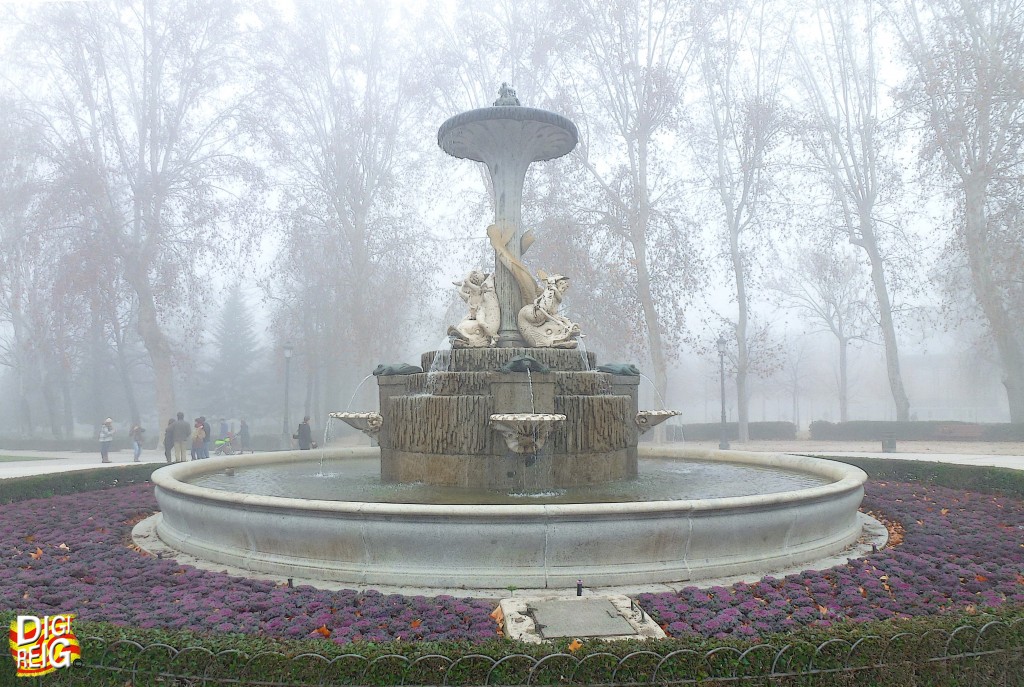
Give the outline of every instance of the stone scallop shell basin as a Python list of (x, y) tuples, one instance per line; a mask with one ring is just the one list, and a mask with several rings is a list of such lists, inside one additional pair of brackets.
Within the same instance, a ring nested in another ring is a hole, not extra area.
[[(166, 545), (197, 557), (252, 572), (359, 585), (486, 589), (571, 588), (579, 578), (589, 587), (670, 583), (745, 573), (762, 573), (807, 562), (839, 552), (856, 541), (862, 532), (858, 511), (866, 475), (861, 469), (841, 463), (795, 455), (701, 450), (663, 445), (639, 448), (641, 479), (648, 461), (683, 466), (692, 461), (806, 477), (801, 487), (773, 492), (711, 498), (656, 499), (626, 496), (629, 500), (568, 503), (542, 497), (507, 503), (410, 503), (353, 499), (309, 498), (309, 491), (300, 487), (294, 496), (267, 495), (248, 490), (198, 485), (207, 477), (228, 485), (246, 470), (270, 468), (289, 475), (321, 457), (315, 452), (285, 452), (231, 456), (164, 467), (152, 475), (160, 511), (155, 530)], [(345, 464), (379, 460), (378, 448), (327, 449), (322, 458), (339, 485), (346, 483)]]

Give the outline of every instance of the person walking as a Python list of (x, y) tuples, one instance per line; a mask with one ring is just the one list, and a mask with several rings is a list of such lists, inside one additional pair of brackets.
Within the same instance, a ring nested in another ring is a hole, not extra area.
[(110, 463), (109, 454), (110, 447), (114, 436), (113, 419), (108, 417), (104, 421), (99, 430), (99, 440), (102, 463)]
[(203, 433), (203, 441), (201, 449), (200, 458), (205, 459), (210, 458), (210, 448), (212, 440), (211, 427), (205, 416), (200, 416), (199, 419), (202, 425)]
[(240, 449), (243, 453), (250, 450), (250, 445), (251, 439), (249, 427), (247, 423), (244, 419), (240, 419), (240, 426), (238, 434), (240, 445)]
[(141, 454), (145, 430), (137, 423), (132, 425), (132, 427), (129, 433), (129, 437), (132, 443), (133, 453), (133, 462), (139, 462)]
[(174, 429), (175, 419), (173, 417), (169, 419), (163, 435), (163, 444), (165, 459), (168, 464), (172, 462), (172, 452), (174, 445)]
[(191, 438), (192, 441), (191, 456), (192, 461), (203, 458), (203, 447), (205, 440), (205, 433), (203, 427), (203, 423), (200, 418), (196, 418), (194, 422)]
[(176, 421), (174, 425), (173, 435), (175, 450), (175, 462), (186, 462), (186, 444), (189, 440), (191, 436), (192, 428), (190, 424), (184, 420), (184, 416), (183, 412), (178, 412)]
[(298, 431), (292, 438), (297, 439), (300, 450), (310, 450), (312, 443), (312, 435), (311, 428), (309, 424), (310, 417), (306, 415), (298, 426)]

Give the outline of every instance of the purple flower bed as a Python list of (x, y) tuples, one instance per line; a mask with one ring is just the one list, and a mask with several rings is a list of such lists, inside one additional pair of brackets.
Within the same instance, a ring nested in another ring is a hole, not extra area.
[(408, 640), (481, 640), (495, 637), (495, 623), (489, 618), (494, 602), (445, 596), (434, 597), (386, 595), (373, 591), (323, 591), (306, 585), (293, 588), (201, 570), (142, 554), (128, 547), (132, 525), (157, 509), (151, 485), (143, 485), (41, 499), (0, 506), (0, 573), (5, 581), (0, 590), (0, 608), (37, 614), (73, 612), (82, 620), (100, 620), (139, 627), (249, 633), (288, 638), (327, 637), (334, 642)]
[[(75, 612), (79, 618), (147, 628), (179, 628), (200, 631), (252, 633), (286, 638), (323, 637), (336, 642), (406, 640), (482, 640), (495, 637), (491, 601), (464, 598), (386, 595), (373, 591), (325, 591), (306, 586), (291, 589), (270, 583), (205, 571), (146, 556), (128, 546), (132, 524), (156, 510), (151, 486), (143, 485), (0, 505), (0, 575), (0, 608), (34, 613)], [(783, 579), (765, 578), (756, 583), (639, 596), (644, 607), (674, 636), (747, 637), (805, 626), (939, 613), (950, 609), (1024, 603), (1024, 502), (924, 485), (871, 482), (864, 507), (905, 525), (905, 540), (901, 545), (823, 572), (807, 572)]]
[(673, 636), (747, 637), (809, 625), (827, 627), (839, 622), (855, 622), (936, 614), (946, 611), (1024, 603), (1024, 501), (927, 485), (870, 481), (862, 508), (902, 524), (906, 531), (902, 544), (822, 572), (806, 572), (781, 579), (766, 577), (756, 583), (704, 589), (689, 586), (678, 593), (642, 594), (639, 598), (644, 608)]

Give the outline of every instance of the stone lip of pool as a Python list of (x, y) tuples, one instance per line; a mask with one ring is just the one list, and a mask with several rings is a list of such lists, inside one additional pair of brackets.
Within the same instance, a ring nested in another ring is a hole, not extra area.
[[(824, 484), (775, 493), (682, 500), (550, 503), (547, 498), (523, 498), (512, 504), (397, 503), (282, 497), (213, 489), (188, 483), (200, 475), (259, 466), (301, 464), (319, 456), (297, 451), (226, 457), (167, 466), (152, 473), (161, 515), (155, 530), (162, 541), (172, 548), (213, 562), (266, 573), (358, 584), (444, 588), (566, 588), (582, 577), (593, 587), (669, 583), (779, 569), (838, 553), (857, 540), (862, 531), (858, 511), (867, 474), (852, 465), (802, 456), (734, 451), (722, 452), (661, 445), (639, 448), (640, 457), (679, 461), (683, 478), (690, 467), (682, 459), (705, 460), (804, 473), (821, 478)], [(328, 450), (329, 459), (375, 458), (374, 448)]]

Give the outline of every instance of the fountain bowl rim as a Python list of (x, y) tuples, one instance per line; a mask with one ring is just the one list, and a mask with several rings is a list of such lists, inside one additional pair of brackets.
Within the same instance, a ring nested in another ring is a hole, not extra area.
[(453, 131), (459, 128), (490, 121), (501, 120), (520, 122), (534, 122), (560, 129), (569, 135), (571, 144), (565, 149), (546, 150), (538, 151), (539, 155), (534, 157), (535, 162), (553, 159), (566, 155), (575, 148), (579, 140), (578, 128), (570, 119), (557, 113), (537, 108), (518, 106), (491, 106), (466, 111), (449, 118), (438, 128), (437, 143), (440, 148), (453, 157), (484, 161), (478, 157), (458, 154), (450, 149), (446, 139)]
[[(862, 488), (869, 476), (858, 467), (836, 461), (782, 453), (708, 450), (660, 446), (639, 448), (640, 457), (660, 459), (693, 459), (738, 463), (792, 470), (836, 479), (831, 483), (797, 490), (744, 496), (666, 501), (601, 502), (569, 504), (435, 504), (340, 501), (271, 496), (202, 487), (189, 483), (185, 479), (210, 472), (257, 465), (308, 462), (316, 458), (308, 451), (282, 451), (219, 457), (164, 466), (154, 471), (151, 480), (157, 489), (174, 492), (191, 499), (233, 504), (256, 508), (383, 515), (475, 518), (493, 518), (511, 515), (540, 518), (561, 517), (613, 517), (625, 514), (684, 512), (718, 512), (741, 508), (764, 507), (829, 498)], [(325, 449), (324, 456), (332, 458), (370, 458), (380, 455), (376, 447)]]

